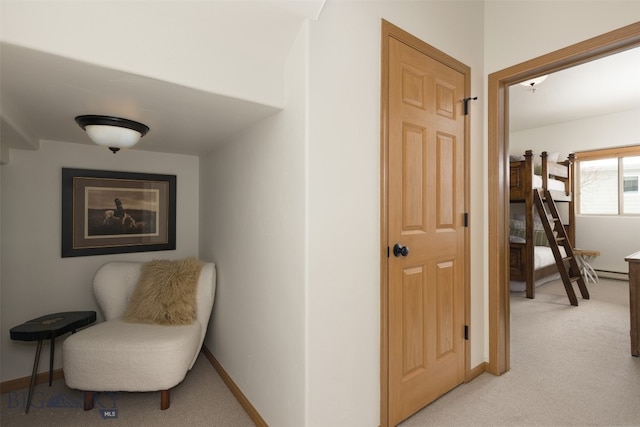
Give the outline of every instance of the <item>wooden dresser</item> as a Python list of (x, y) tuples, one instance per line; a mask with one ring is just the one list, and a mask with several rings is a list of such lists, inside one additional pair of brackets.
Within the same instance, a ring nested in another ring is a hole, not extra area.
[(629, 265), (629, 278), (630, 300), (630, 315), (631, 325), (630, 329), (631, 341), (631, 354), (634, 356), (640, 356), (640, 252), (637, 252), (625, 258)]

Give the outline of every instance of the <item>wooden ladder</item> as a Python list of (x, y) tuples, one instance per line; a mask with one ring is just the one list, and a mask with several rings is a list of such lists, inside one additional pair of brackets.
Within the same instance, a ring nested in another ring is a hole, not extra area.
[[(571, 243), (568, 238), (565, 228), (559, 216), (556, 205), (548, 190), (538, 189), (534, 189), (534, 201), (544, 228), (566, 291), (571, 304), (576, 307), (578, 303), (572, 284), (576, 281), (583, 299), (589, 299), (589, 293), (580, 269), (576, 260)], [(560, 251), (560, 247), (563, 247), (565, 251), (565, 256)], [(550, 221), (553, 220), (553, 227)], [(551, 220), (547, 213), (551, 215)]]

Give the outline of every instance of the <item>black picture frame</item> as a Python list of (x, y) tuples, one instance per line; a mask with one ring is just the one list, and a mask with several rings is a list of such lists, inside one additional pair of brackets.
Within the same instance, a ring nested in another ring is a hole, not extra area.
[(176, 176), (172, 175), (66, 168), (62, 168), (62, 257), (72, 257), (154, 251), (176, 250)]

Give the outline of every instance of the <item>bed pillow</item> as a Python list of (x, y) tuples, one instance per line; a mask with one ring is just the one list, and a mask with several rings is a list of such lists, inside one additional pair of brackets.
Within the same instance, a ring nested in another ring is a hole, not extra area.
[(512, 228), (510, 231), (510, 236), (515, 238), (522, 239), (522, 242), (524, 242), (526, 237), (526, 230), (523, 228)]
[(549, 152), (547, 158), (548, 162), (550, 162), (557, 163), (559, 159), (559, 152)]
[(510, 228), (513, 229), (525, 229), (525, 220), (515, 219), (511, 219), (510, 222)]
[(193, 323), (196, 315), (196, 290), (202, 264), (197, 258), (187, 258), (180, 260), (154, 260), (143, 264), (139, 280), (129, 301), (124, 317), (125, 321), (136, 323), (146, 323), (166, 325), (184, 325)]
[[(540, 156), (535, 156), (534, 159), (534, 174), (537, 175), (541, 175), (542, 173), (542, 160)], [(557, 163), (559, 159), (559, 152), (553, 152), (547, 154), (547, 163)]]
[[(517, 242), (519, 241), (523, 243), (526, 241), (526, 230), (523, 228), (516, 228), (510, 230), (510, 242)], [(534, 246), (550, 246), (547, 238), (545, 230), (534, 230)]]
[(550, 246), (548, 239), (544, 230), (534, 230), (534, 245), (537, 246)]
[(526, 242), (525, 238), (519, 237), (520, 236), (510, 235), (510, 243), (524, 243)]

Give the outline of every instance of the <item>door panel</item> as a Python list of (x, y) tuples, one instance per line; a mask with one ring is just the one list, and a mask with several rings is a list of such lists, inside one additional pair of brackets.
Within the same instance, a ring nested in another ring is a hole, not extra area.
[(454, 293), (455, 285), (454, 280), (455, 276), (454, 261), (446, 261), (437, 263), (436, 270), (436, 318), (438, 323), (436, 327), (437, 344), (436, 349), (436, 357), (440, 359), (455, 351), (455, 340), (457, 333), (455, 325), (456, 318), (455, 297)]
[(402, 213), (403, 217), (402, 230), (405, 232), (417, 232), (425, 230), (426, 222), (426, 197), (424, 197), (425, 191), (426, 177), (423, 173), (425, 162), (426, 129), (406, 124), (403, 128), (402, 145), (402, 193), (401, 197), (402, 203)]
[(388, 262), (388, 413), (390, 426), (398, 423), (464, 381), (466, 350), (464, 340), (465, 302), (466, 235), (463, 221), (465, 209), (465, 123), (462, 114), (465, 75), (389, 36), (388, 153), (388, 245), (391, 249), (397, 242), (410, 250), (406, 256), (389, 255)]
[(402, 327), (403, 333), (402, 341), (406, 346), (403, 352), (403, 367), (402, 369), (403, 379), (406, 380), (424, 370), (425, 366), (424, 362), (426, 353), (424, 346), (425, 321), (424, 317), (425, 309), (424, 305), (425, 301), (423, 282), (424, 271), (422, 267), (406, 269), (403, 273), (402, 294), (402, 299), (405, 303), (402, 312), (403, 323)]
[(438, 133), (436, 136), (437, 152), (436, 157), (437, 166), (436, 184), (436, 195), (438, 211), (436, 227), (440, 230), (445, 229), (454, 230), (455, 195), (456, 185), (455, 174), (456, 170), (455, 165), (456, 154), (455, 149), (455, 136)]

